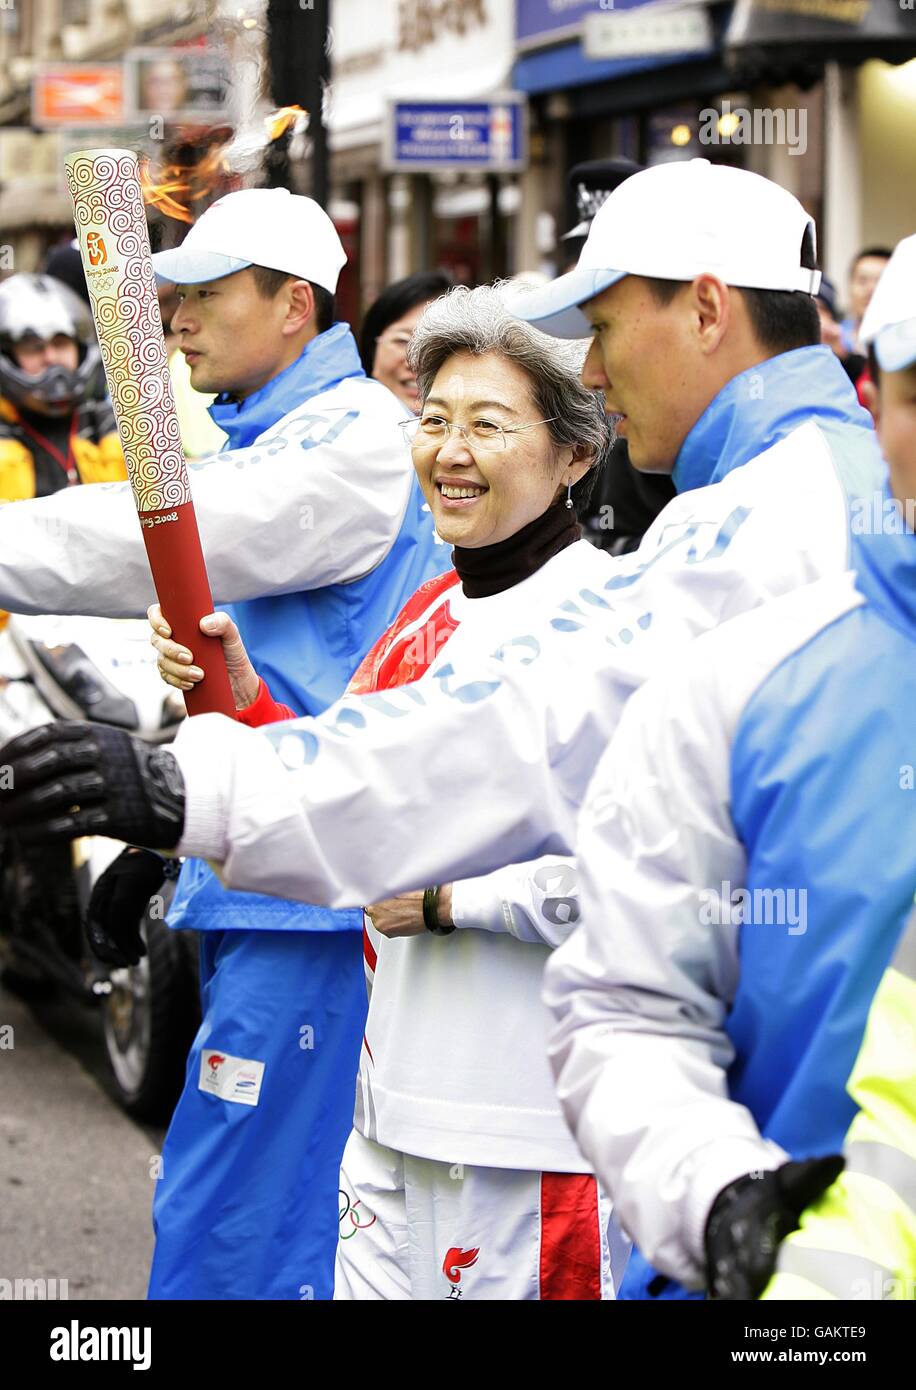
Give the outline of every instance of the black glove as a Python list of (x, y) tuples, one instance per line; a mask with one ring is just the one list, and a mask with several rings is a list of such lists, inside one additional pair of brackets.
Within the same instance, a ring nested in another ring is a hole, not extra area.
[(170, 751), (105, 725), (72, 721), (59, 721), (33, 729), (9, 741), (0, 752), (0, 828), (14, 832), (22, 843), (46, 843), (97, 834), (155, 848), (171, 849), (179, 842), (184, 824), (184, 783), (177, 763)]
[(759, 1298), (774, 1272), (780, 1242), (798, 1227), (801, 1213), (832, 1184), (843, 1170), (844, 1160), (839, 1154), (799, 1162), (789, 1161), (776, 1170), (739, 1178), (719, 1193), (710, 1211), (705, 1230), (705, 1246), (708, 1288), (713, 1297), (724, 1300), (753, 1300)]
[(85, 922), (86, 935), (93, 954), (99, 959), (113, 966), (136, 965), (147, 952), (139, 929), (149, 900), (162, 886), (166, 876), (164, 861), (160, 855), (145, 849), (127, 848), (100, 875), (93, 888)]

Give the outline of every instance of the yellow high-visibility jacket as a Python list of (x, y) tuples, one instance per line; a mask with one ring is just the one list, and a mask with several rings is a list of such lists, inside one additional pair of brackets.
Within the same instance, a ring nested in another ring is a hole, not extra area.
[(916, 910), (875, 995), (861, 1049), (847, 1087), (860, 1108), (850, 1128), (844, 1150), (846, 1169), (821, 1199), (804, 1213), (801, 1225), (781, 1246), (776, 1273), (762, 1296), (765, 1300), (913, 1300), (916, 1296)]
[[(126, 479), (127, 472), (110, 405), (107, 401), (90, 401), (79, 409), (72, 444), (73, 461), (81, 483), (112, 482)], [(19, 412), (11, 402), (0, 396), (0, 504), (34, 498), (36, 494), (36, 469), (29, 438), (21, 425)], [(9, 615), (0, 609), (0, 631), (5, 626)]]

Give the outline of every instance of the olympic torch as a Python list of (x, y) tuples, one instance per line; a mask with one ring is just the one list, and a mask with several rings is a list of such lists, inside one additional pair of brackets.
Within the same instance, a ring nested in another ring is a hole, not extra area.
[(202, 635), (198, 623), (213, 605), (183, 453), (156, 290), (137, 157), (129, 150), (107, 149), (72, 153), (65, 162), (77, 234), (107, 381), (156, 592), (175, 639), (191, 649), (208, 674), (185, 698), (189, 714), (218, 712), (235, 718), (235, 708), (220, 640)]

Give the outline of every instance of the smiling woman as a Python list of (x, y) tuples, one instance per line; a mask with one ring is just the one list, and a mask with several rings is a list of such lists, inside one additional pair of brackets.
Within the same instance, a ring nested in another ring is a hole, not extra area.
[[(499, 288), (483, 287), (471, 290), (459, 287), (430, 306), (417, 326), (409, 352), (422, 403), (419, 420), (406, 424), (414, 465), (440, 535), (462, 551), (498, 545), (533, 525), (538, 533), (557, 531), (556, 503), (570, 502), (561, 530), (573, 524), (575, 505), (586, 501), (611, 439), (601, 400), (580, 382), (582, 348), (546, 338), (507, 312)], [(461, 574), (460, 553), (455, 564)]]

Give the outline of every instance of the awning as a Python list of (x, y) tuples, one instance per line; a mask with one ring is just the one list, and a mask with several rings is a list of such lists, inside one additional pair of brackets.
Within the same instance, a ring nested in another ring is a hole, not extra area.
[(916, 56), (916, 9), (905, 8), (896, 0), (736, 0), (724, 41), (726, 51), (745, 60), (754, 53), (780, 58), (792, 51), (801, 52), (810, 60), (858, 64), (872, 57), (899, 64)]
[(622, 59), (597, 60), (585, 58), (580, 40), (524, 55), (516, 62), (513, 72), (512, 85), (514, 89), (533, 94), (600, 82), (609, 82), (635, 74), (672, 66), (688, 61), (695, 61), (695, 55), (669, 54)]
[[(562, 90), (568, 91), (576, 112), (600, 111), (610, 113), (635, 110), (679, 99), (686, 92), (718, 91), (728, 81), (721, 64), (721, 36), (732, 9), (721, 0), (708, 0), (703, 6), (695, 0), (683, 0), (678, 8), (705, 9), (711, 21), (711, 37), (707, 48), (685, 52), (647, 52), (637, 56), (594, 58), (586, 55), (581, 16), (574, 33), (567, 32), (560, 43), (523, 50), (513, 69), (512, 88), (532, 94)], [(667, 5), (646, 4), (644, 0), (626, 0), (620, 11), (634, 13), (665, 12)]]

